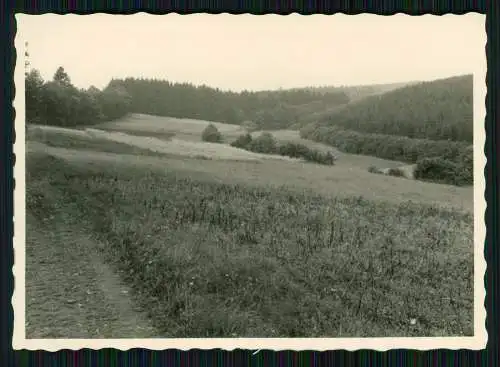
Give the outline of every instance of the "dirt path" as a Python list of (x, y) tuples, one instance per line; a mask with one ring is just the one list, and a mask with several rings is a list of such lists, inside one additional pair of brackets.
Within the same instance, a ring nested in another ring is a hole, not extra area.
[(28, 212), (26, 218), (26, 338), (150, 338), (159, 336), (143, 310), (138, 309), (131, 300), (130, 289), (120, 280), (118, 275), (103, 261), (99, 253), (98, 245), (84, 232), (70, 227), (58, 217), (40, 221)]

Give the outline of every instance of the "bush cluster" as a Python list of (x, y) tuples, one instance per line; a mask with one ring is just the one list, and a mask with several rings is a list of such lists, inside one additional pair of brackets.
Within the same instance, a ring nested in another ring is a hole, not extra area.
[(473, 174), (472, 169), (468, 169), (466, 165), (440, 158), (427, 158), (417, 162), (414, 174), (416, 179), (418, 179), (433, 182), (451, 184), (459, 186), (469, 185), (473, 185)]
[(252, 140), (249, 146), (249, 150), (259, 153), (268, 154), (277, 154), (278, 150), (278, 145), (277, 141), (271, 133), (267, 132), (262, 132), (259, 136)]
[(236, 140), (231, 143), (231, 146), (247, 150), (258, 153), (271, 154), (276, 154), (293, 158), (301, 158), (313, 162), (326, 165), (334, 165), (336, 158), (331, 152), (323, 152), (319, 150), (312, 149), (302, 144), (290, 142), (279, 144), (273, 136), (273, 135), (267, 132), (265, 132), (256, 138), (254, 140), (251, 135), (247, 133), (239, 136)]
[(445, 159), (454, 160), (461, 154), (466, 152), (470, 144), (463, 142), (443, 141), (439, 141), (424, 139), (414, 139), (400, 136), (380, 134), (370, 134), (347, 130), (335, 126), (325, 127), (317, 127), (309, 125), (301, 130), (301, 137), (334, 146), (345, 153), (368, 155), (374, 156), (385, 159), (394, 160), (411, 163), (415, 163), (419, 160), (424, 158), (441, 157)]
[(231, 146), (236, 147), (242, 149), (249, 150), (249, 147), (252, 142), (252, 137), (250, 133), (246, 133), (241, 135), (234, 141), (230, 144)]

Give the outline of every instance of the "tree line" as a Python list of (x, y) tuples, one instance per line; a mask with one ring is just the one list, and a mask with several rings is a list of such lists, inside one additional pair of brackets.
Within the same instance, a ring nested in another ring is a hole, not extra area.
[(79, 89), (73, 85), (69, 76), (63, 68), (59, 67), (50, 81), (44, 81), (38, 70), (33, 69), (25, 74), (25, 88), (26, 120), (28, 124), (37, 124), (73, 127), (117, 119), (127, 114), (130, 110), (130, 96), (119, 84), (112, 81), (102, 91), (93, 86), (87, 89)]
[(203, 85), (199, 86), (188, 83), (174, 83), (164, 80), (137, 78), (128, 78), (114, 81), (124, 89), (131, 97), (131, 112), (173, 117), (201, 119), (239, 125), (246, 121), (253, 121), (259, 129), (274, 129), (285, 128), (299, 122), (303, 114), (312, 109), (322, 108), (345, 104), (350, 100), (344, 92), (334, 91), (326, 93), (307, 89), (252, 92), (248, 91), (239, 92), (225, 91)]
[(348, 103), (349, 99), (344, 91), (324, 91), (301, 89), (251, 92), (247, 91), (239, 92), (225, 91), (203, 85), (199, 86), (188, 83), (173, 83), (165, 80), (138, 78), (113, 79), (102, 91), (93, 86), (87, 89), (76, 88), (64, 68), (59, 67), (52, 80), (44, 81), (35, 68), (26, 74), (26, 104), (27, 122), (32, 123), (65, 126), (75, 126), (119, 118), (128, 113), (139, 113), (162, 116), (200, 119), (240, 125), (251, 123), (258, 130), (288, 128), (295, 124), (300, 124), (305, 116), (315, 111), (328, 109)]

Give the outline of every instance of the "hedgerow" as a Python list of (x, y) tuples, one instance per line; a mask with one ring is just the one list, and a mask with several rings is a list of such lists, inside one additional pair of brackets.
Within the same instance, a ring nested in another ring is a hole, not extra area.
[(235, 141), (231, 143), (232, 146), (258, 153), (269, 154), (277, 154), (294, 158), (301, 158), (305, 160), (325, 165), (334, 165), (336, 158), (331, 152), (323, 152), (319, 150), (312, 149), (302, 144), (291, 142), (287, 142), (279, 144), (275, 138), (269, 132), (264, 132), (254, 140), (250, 134), (245, 134), (238, 137)]
[[(319, 127), (315, 124), (310, 124), (301, 130), (301, 137), (328, 144), (346, 153), (368, 155), (386, 159), (410, 163), (417, 163), (429, 159), (436, 165), (437, 160), (453, 163), (455, 171), (459, 173), (461, 178), (457, 180), (445, 171), (440, 179), (437, 178), (439, 168), (432, 169), (432, 179), (444, 183), (455, 184), (460, 183), (473, 182), (473, 172), (472, 168), (473, 156), (473, 150), (471, 145), (465, 142), (441, 141), (422, 139), (413, 139), (400, 136), (377, 134), (368, 134), (347, 130), (334, 126), (325, 126)], [(422, 175), (415, 178), (422, 179), (426, 174)], [(431, 164), (426, 161), (425, 166)]]

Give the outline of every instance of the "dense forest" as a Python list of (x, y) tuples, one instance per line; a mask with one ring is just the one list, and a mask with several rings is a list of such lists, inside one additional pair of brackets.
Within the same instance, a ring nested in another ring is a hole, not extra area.
[(362, 132), (404, 136), (414, 138), (436, 140), (447, 140), (473, 142), (473, 79), (471, 74), (463, 76), (410, 85), (379, 95), (373, 95), (356, 102), (351, 103), (344, 108), (338, 109), (328, 116), (322, 118), (318, 121), (317, 126), (339, 126), (351, 130)]
[(36, 69), (26, 73), (25, 83), (26, 111), (26, 123), (72, 127), (97, 123), (119, 118), (127, 114), (130, 110), (130, 97), (120, 85), (112, 82), (102, 91), (92, 86), (87, 90), (77, 88), (72, 84), (69, 76), (62, 67), (59, 67), (51, 81), (44, 81)]
[(111, 82), (120, 85), (131, 97), (131, 112), (183, 118), (194, 118), (234, 124), (241, 124), (246, 121), (253, 121), (261, 129), (273, 129), (286, 128), (301, 121), (301, 116), (315, 110), (328, 108), (333, 106), (344, 105), (350, 101), (344, 92), (332, 91), (327, 93), (304, 89), (253, 92), (245, 91), (237, 93), (204, 86), (197, 86), (186, 83), (172, 83), (164, 80), (127, 78), (123, 80), (115, 80)]
[(307, 89), (322, 93), (337, 92), (339, 91), (344, 93), (348, 96), (350, 103), (371, 96), (378, 95), (392, 91), (396, 89), (404, 87), (410, 85), (416, 84), (416, 82), (400, 82), (398, 83), (375, 84), (365, 85), (351, 85), (347, 86), (343, 85), (339, 86), (318, 86), (306, 88)]
[(128, 113), (140, 113), (163, 116), (209, 120), (234, 124), (252, 123), (259, 129), (279, 129), (301, 124), (302, 121), (308, 121), (305, 117), (317, 111), (324, 111), (348, 103), (349, 99), (344, 92), (332, 90), (327, 92), (307, 89), (250, 92), (246, 91), (238, 93), (205, 86), (197, 86), (187, 83), (173, 83), (163, 80), (136, 78), (114, 79), (101, 91), (93, 86), (87, 90), (79, 89), (72, 85), (69, 75), (61, 66), (55, 74), (53, 80), (44, 81), (36, 69), (32, 69), (26, 76), (26, 97), (27, 119), (29, 123), (47, 124), (63, 126), (74, 126), (97, 123), (104, 120), (116, 119)]

